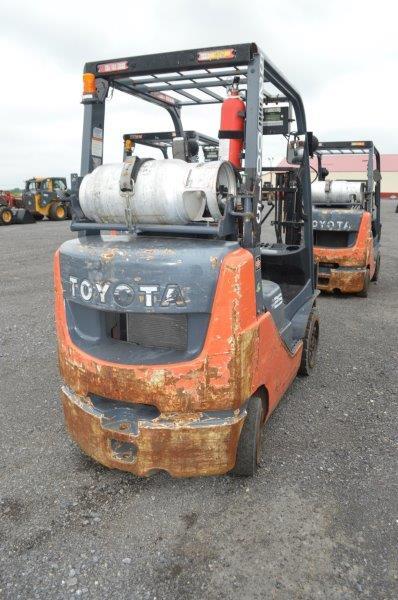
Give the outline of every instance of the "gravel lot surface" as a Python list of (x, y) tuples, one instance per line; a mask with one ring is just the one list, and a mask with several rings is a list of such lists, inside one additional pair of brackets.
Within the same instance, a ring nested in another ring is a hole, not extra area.
[(36, 598), (207, 599), (398, 599), (397, 543), (398, 539), (397, 408), (398, 270), (398, 214), (393, 213), (396, 202), (383, 203), (383, 251), (380, 283), (371, 285), (369, 298), (322, 296), (318, 302), (321, 318), (321, 342), (317, 367), (311, 379), (297, 379), (270, 420), (263, 436), (262, 466), (254, 480), (237, 480), (229, 477), (176, 480), (161, 474), (146, 480), (103, 468), (81, 454), (66, 435), (58, 394), (59, 385), (53, 319), (52, 254), (59, 244), (72, 236), (67, 222), (5, 227), (0, 232), (0, 599)]

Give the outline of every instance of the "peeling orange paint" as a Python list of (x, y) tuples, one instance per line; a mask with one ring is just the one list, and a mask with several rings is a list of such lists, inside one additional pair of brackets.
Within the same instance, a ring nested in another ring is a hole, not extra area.
[[(193, 415), (188, 419), (178, 415), (163, 416), (150, 424), (140, 422), (137, 436), (124, 430), (110, 431), (103, 427), (101, 417), (89, 413), (83, 403), (79, 401), (79, 396), (70, 394), (64, 389), (61, 394), (67, 428), (72, 438), (84, 452), (105, 466), (130, 472), (140, 476), (147, 476), (156, 471), (163, 470), (175, 477), (183, 477), (220, 474), (230, 471), (234, 465), (237, 446), (245, 415), (234, 415), (222, 425), (209, 425), (205, 427), (192, 427), (192, 423), (198, 418)], [(111, 440), (131, 444), (138, 449), (135, 459), (128, 455), (117, 456), (112, 449)]]

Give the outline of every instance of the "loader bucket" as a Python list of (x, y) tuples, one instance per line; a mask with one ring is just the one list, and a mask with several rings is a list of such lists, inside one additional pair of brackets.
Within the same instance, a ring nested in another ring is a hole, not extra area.
[(25, 209), (17, 209), (15, 212), (14, 217), (14, 221), (12, 221), (16, 224), (26, 224), (35, 223), (36, 221), (30, 212)]

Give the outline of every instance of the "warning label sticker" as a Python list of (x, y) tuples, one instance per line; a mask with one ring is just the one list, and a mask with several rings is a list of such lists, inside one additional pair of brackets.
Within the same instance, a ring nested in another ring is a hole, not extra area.
[(102, 129), (98, 127), (94, 127), (93, 130), (91, 148), (91, 152), (92, 156), (101, 157), (102, 157), (103, 151), (103, 131)]

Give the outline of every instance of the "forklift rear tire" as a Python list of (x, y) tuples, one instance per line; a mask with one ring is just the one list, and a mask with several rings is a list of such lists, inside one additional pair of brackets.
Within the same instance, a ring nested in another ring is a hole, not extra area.
[(50, 220), (56, 221), (60, 221), (65, 219), (66, 217), (66, 209), (64, 205), (60, 203), (55, 203), (51, 205), (49, 212), (49, 216)]
[(372, 282), (376, 282), (378, 281), (380, 266), (380, 254), (379, 254), (376, 260), (376, 264), (374, 273), (371, 279)]
[(40, 213), (34, 213), (33, 216), (36, 221), (41, 221), (44, 217), (44, 215)]
[(0, 224), (3, 225), (8, 225), (12, 224), (14, 218), (13, 213), (11, 209), (7, 207), (1, 207), (0, 210)]
[(370, 282), (370, 272), (368, 268), (366, 271), (366, 274), (364, 280), (364, 286), (362, 290), (357, 294), (359, 297), (366, 298), (368, 297), (368, 293)]
[(319, 318), (317, 309), (313, 308), (310, 313), (303, 341), (303, 350), (298, 374), (306, 376), (310, 375), (311, 371), (314, 367), (316, 362), (316, 358), (319, 340)]
[(235, 466), (230, 472), (231, 476), (246, 477), (252, 476), (256, 473), (259, 462), (261, 446), (261, 434), (264, 417), (264, 412), (262, 400), (259, 396), (252, 396), (249, 400), (246, 408), (247, 414), (241, 432), (237, 449)]

